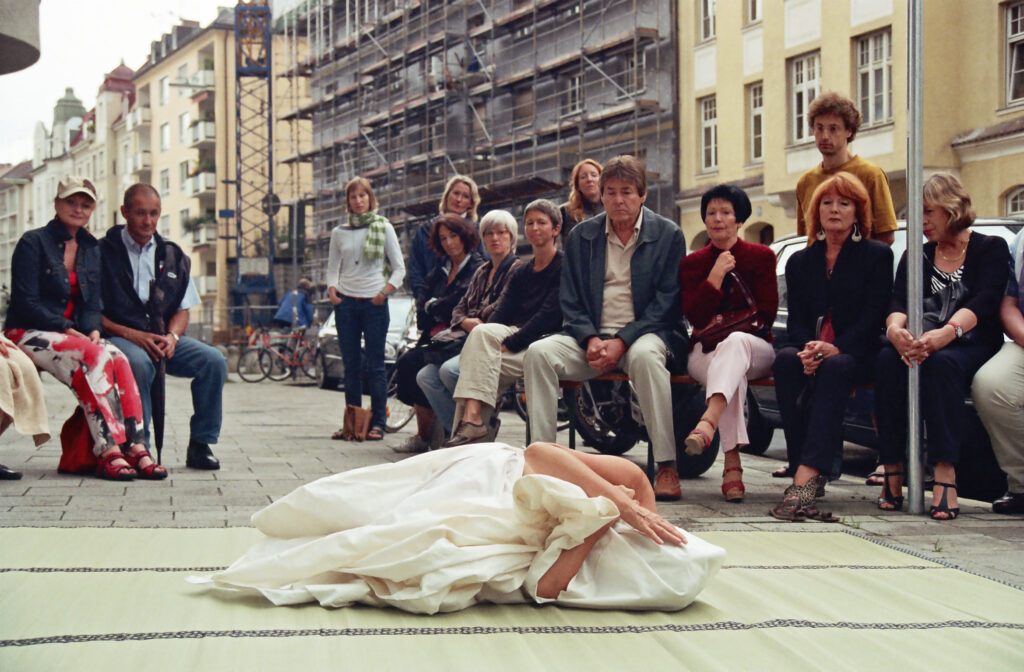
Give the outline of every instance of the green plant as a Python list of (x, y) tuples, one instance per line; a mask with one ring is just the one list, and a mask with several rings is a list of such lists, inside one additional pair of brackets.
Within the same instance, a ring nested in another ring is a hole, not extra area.
[(201, 215), (182, 221), (182, 227), (185, 232), (192, 233), (207, 224), (216, 223), (215, 213), (209, 212)]

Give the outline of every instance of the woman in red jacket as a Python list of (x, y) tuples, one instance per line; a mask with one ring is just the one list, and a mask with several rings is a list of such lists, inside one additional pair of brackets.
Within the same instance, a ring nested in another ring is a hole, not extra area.
[(712, 324), (718, 314), (749, 308), (747, 293), (753, 301), (759, 326), (751, 332), (737, 329), (716, 345), (701, 344), (696, 337), (692, 338), (688, 364), (688, 373), (705, 386), (707, 410), (686, 439), (686, 453), (698, 454), (709, 446), (717, 428), (724, 454), (723, 493), (728, 502), (742, 502), (745, 492), (738, 448), (748, 443), (743, 411), (748, 380), (768, 375), (774, 360), (771, 327), (779, 306), (774, 253), (764, 245), (748, 243), (738, 238), (738, 229), (751, 213), (750, 199), (741, 189), (728, 185), (718, 185), (706, 192), (701, 199), (701, 211), (710, 241), (708, 245), (682, 259), (679, 273), (683, 313), (696, 333)]

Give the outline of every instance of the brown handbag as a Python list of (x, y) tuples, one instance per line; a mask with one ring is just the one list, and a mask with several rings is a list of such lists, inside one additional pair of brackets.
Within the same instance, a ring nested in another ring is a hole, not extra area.
[(755, 334), (761, 332), (764, 327), (764, 322), (751, 292), (738, 274), (731, 272), (726, 275), (732, 277), (734, 287), (738, 288), (747, 304), (745, 308), (725, 311), (714, 316), (705, 327), (693, 330), (691, 338), (702, 346), (703, 352), (707, 353), (712, 351), (730, 334), (736, 331)]
[(365, 440), (368, 433), (372, 416), (372, 411), (368, 409), (364, 409), (358, 406), (348, 405), (345, 409), (343, 417), (342, 438), (349, 441), (353, 440), (357, 441), (361, 441)]

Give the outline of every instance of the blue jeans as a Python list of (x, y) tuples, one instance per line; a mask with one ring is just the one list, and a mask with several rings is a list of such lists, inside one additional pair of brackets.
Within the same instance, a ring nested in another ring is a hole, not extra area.
[(416, 381), (437, 417), (441, 420), (447, 436), (452, 433), (456, 405), (453, 395), (460, 373), (459, 366), (459, 354), (439, 365), (428, 364), (419, 370), (416, 377)]
[[(176, 345), (174, 355), (167, 362), (166, 371), (170, 375), (192, 379), (191, 388), (194, 413), (190, 422), (190, 440), (210, 444), (217, 443), (222, 423), (222, 393), (227, 374), (225, 357), (216, 349), (199, 341), (182, 336)], [(111, 337), (110, 341), (127, 356), (138, 386), (142, 403), (146, 445), (150, 446), (150, 421), (152, 410), (150, 391), (156, 371), (156, 365), (144, 350), (125, 338)]]
[(386, 409), (387, 387), (385, 364), (385, 344), (390, 318), (387, 302), (377, 307), (369, 299), (359, 299), (346, 297), (334, 307), (339, 345), (344, 367), (344, 381), (346, 404), (362, 407), (362, 372), (363, 342), (365, 346), (368, 391), (371, 398), (372, 417), (371, 426), (384, 427), (386, 423)]

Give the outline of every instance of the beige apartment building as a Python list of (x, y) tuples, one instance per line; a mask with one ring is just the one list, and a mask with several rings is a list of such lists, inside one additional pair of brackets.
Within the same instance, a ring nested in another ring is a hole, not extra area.
[[(712, 185), (728, 181), (744, 188), (751, 197), (754, 212), (741, 232), (746, 240), (766, 242), (795, 231), (796, 211), (794, 188), (801, 174), (821, 161), (806, 119), (807, 106), (821, 91), (834, 90), (857, 100), (864, 120), (850, 151), (879, 165), (887, 173), (898, 216), (906, 215), (907, 0), (699, 0), (679, 5), (680, 124), (679, 195), (680, 220), (691, 250), (708, 241), (699, 214), (700, 195)], [(924, 3), (924, 175), (943, 170), (958, 174), (971, 194), (979, 216), (1024, 215), (1024, 0), (930, 0)]]
[[(135, 74), (136, 100), (126, 119), (126, 134), (119, 151), (132, 170), (124, 177), (124, 187), (134, 182), (148, 182), (161, 193), (162, 211), (160, 234), (180, 244), (192, 257), (192, 274), (204, 305), (193, 309), (192, 320), (213, 325), (218, 332), (227, 328), (227, 309), (232, 303), (236, 225), (234, 218), (219, 218), (220, 210), (236, 208), (236, 122), (234, 9), (225, 9), (209, 26), (201, 27), (195, 21), (184, 21), (152, 44), (150, 56)], [(306, 166), (275, 170), (274, 192), (286, 203), (300, 197), (309, 189), (311, 170)], [(275, 156), (296, 153), (288, 122), (275, 122)], [(290, 108), (296, 104), (294, 88), (303, 84), (290, 81), (274, 90), (275, 99), (287, 96)], [(275, 231), (287, 230), (287, 209), (283, 209), (275, 219)], [(274, 69), (280, 68), (281, 56), (275, 52)]]

